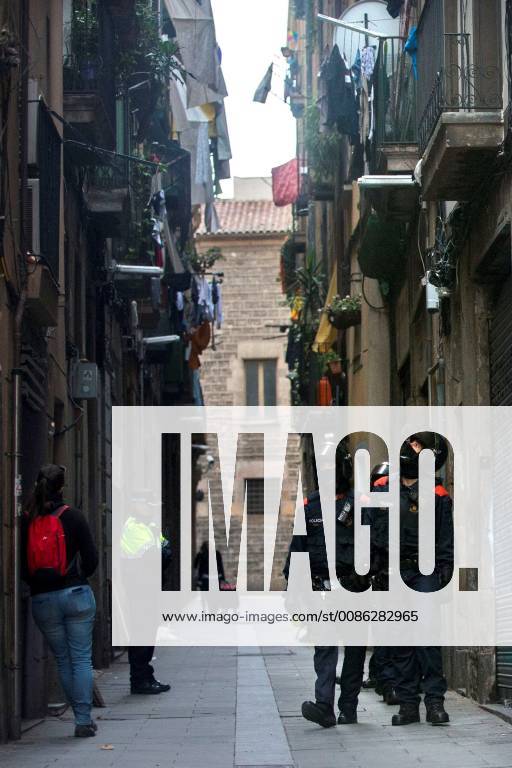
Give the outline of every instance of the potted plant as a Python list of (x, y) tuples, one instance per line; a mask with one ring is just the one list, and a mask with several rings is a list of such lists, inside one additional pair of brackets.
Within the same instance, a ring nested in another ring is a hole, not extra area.
[(329, 350), (325, 356), (325, 366), (329, 369), (331, 374), (335, 376), (341, 375), (342, 371), (342, 365), (340, 356), (333, 350)]
[(308, 160), (310, 189), (311, 198), (322, 201), (332, 200), (334, 196), (334, 181), (336, 169), (339, 160), (342, 138), (336, 129), (325, 128), (322, 132), (320, 122), (320, 113), (318, 107), (314, 106), (307, 109), (306, 118), (305, 141)]
[(337, 329), (345, 329), (360, 324), (361, 320), (361, 295), (351, 296), (347, 295), (343, 299), (339, 295), (335, 295), (329, 304), (327, 304), (324, 311), (326, 312), (330, 323)]

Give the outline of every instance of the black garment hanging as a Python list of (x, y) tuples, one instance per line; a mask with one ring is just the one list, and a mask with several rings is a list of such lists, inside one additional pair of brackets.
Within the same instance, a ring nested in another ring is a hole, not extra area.
[(341, 55), (339, 48), (336, 44), (332, 49), (328, 63), (325, 68), (325, 76), (327, 83), (327, 93), (328, 103), (326, 124), (331, 127), (335, 125), (340, 133), (353, 137), (357, 136), (359, 129), (357, 107), (354, 87), (350, 71)]
[(400, 15), (401, 9), (404, 3), (404, 0), (389, 0), (387, 3), (387, 10), (391, 17), (394, 18), (398, 17)]

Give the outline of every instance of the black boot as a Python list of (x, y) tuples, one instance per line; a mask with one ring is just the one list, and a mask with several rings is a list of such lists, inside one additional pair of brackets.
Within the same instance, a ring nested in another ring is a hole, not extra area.
[(420, 722), (419, 705), (407, 703), (401, 703), (399, 713), (392, 716), (392, 726), (400, 726)]
[(449, 716), (444, 707), (443, 702), (439, 700), (431, 702), (426, 706), (427, 711), (426, 716), (426, 720), (433, 725), (444, 725), (449, 723)]
[(171, 687), (169, 684), (164, 684), (154, 679), (145, 681), (135, 684), (131, 684), (131, 694), (142, 695), (154, 695), (163, 693), (169, 691)]
[(377, 687), (377, 683), (375, 679), (368, 677), (367, 679), (363, 681), (362, 686), (363, 689), (372, 689)]
[(355, 724), (358, 722), (357, 717), (357, 712), (350, 710), (341, 710), (337, 721), (339, 725), (350, 724)]
[(302, 705), (302, 716), (309, 721), (313, 722), (325, 728), (336, 726), (336, 718), (333, 707), (329, 706), (328, 704), (319, 702), (305, 701)]
[(394, 689), (391, 688), (386, 690), (383, 695), (384, 701), (387, 705), (394, 706), (400, 704), (398, 697)]

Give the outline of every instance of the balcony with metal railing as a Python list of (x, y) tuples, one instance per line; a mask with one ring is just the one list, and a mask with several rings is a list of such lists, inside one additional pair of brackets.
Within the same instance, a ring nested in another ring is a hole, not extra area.
[(81, 137), (89, 142), (111, 149), (114, 145), (115, 137), (115, 119), (114, 32), (111, 16), (103, 3), (96, 5), (74, 3), (72, 11), (71, 20), (64, 25), (64, 39), (65, 47), (63, 79), (64, 83), (64, 101), (65, 117), (71, 128), (67, 128), (68, 138), (76, 139)]
[[(415, 77), (412, 60), (404, 50), (403, 40), (398, 38), (388, 38), (380, 42), (373, 79), (373, 117), (374, 125), (370, 169), (373, 174), (404, 175), (412, 174), (419, 158), (417, 141), (416, 96), (417, 81)], [(388, 187), (373, 195), (373, 204), (388, 220), (408, 221), (417, 205), (418, 189), (413, 186), (398, 188)]]
[[(375, 168), (391, 172), (403, 172), (414, 169), (414, 165), (418, 158), (416, 108), (416, 80), (411, 59), (404, 51), (402, 39), (390, 38), (381, 42), (376, 64), (376, 74), (374, 82), (375, 126)], [(385, 159), (385, 168), (381, 167)]]
[(427, 199), (467, 200), (471, 197), (503, 140), (502, 65), (500, 56), (499, 3), (491, 0), (485, 9), (474, 6), (472, 25), (467, 32), (466, 23), (461, 23), (456, 0), (430, 0), (425, 7), (418, 26), (418, 134), (419, 148), (422, 155), (422, 194)]
[(88, 168), (84, 192), (84, 196), (91, 220), (97, 230), (105, 237), (121, 237), (125, 232), (130, 220), (130, 164), (128, 160), (118, 157), (112, 158), (107, 162), (105, 156), (98, 156), (98, 163)]

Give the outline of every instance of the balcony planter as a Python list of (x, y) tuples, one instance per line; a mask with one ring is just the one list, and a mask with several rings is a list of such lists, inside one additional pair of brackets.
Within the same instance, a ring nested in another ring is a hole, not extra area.
[(58, 324), (58, 288), (49, 270), (41, 261), (33, 265), (29, 264), (27, 282), (27, 291), (26, 308), (32, 319), (39, 325), (43, 327), (56, 327)]
[(361, 323), (361, 296), (348, 296), (341, 298), (337, 295), (333, 297), (330, 303), (326, 305), (324, 311), (327, 315), (329, 322), (338, 330), (346, 329)]
[(332, 376), (337, 376), (341, 375), (342, 371), (342, 364), (340, 358), (333, 358), (327, 362), (330, 372)]
[(361, 324), (361, 309), (356, 309), (354, 310), (345, 310), (338, 312), (329, 312), (328, 317), (329, 321), (336, 329), (341, 330)]

